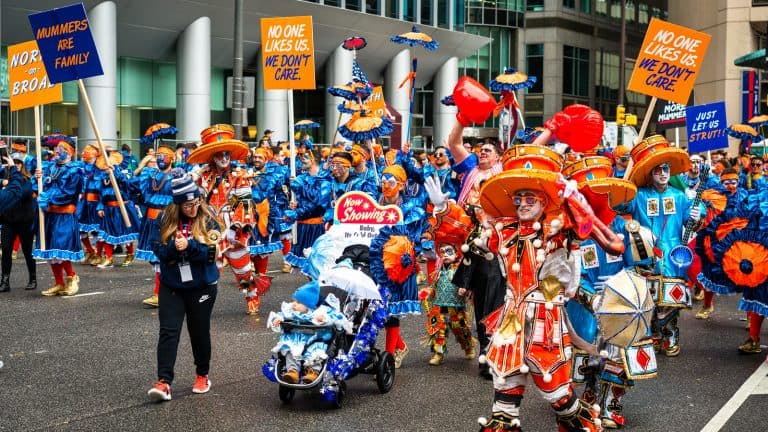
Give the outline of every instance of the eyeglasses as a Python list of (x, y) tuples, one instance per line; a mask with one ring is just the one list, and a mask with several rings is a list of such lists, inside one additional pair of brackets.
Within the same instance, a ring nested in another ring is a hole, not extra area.
[(663, 173), (667, 173), (667, 175), (670, 171), (670, 169), (669, 165), (663, 164), (665, 165), (660, 165), (656, 167), (652, 170), (652, 174), (658, 175)]
[(523, 204), (528, 205), (532, 205), (536, 203), (536, 202), (543, 201), (543, 199), (536, 196), (531, 195), (527, 195), (521, 196), (518, 195), (513, 197), (513, 201), (514, 205), (519, 206)]
[(330, 168), (335, 169), (346, 168), (346, 166), (344, 164), (340, 163), (331, 163), (329, 166)]
[(184, 210), (192, 210), (200, 206), (202, 204), (201, 203), (200, 199), (195, 199), (197, 200), (187, 202), (182, 204), (181, 207)]

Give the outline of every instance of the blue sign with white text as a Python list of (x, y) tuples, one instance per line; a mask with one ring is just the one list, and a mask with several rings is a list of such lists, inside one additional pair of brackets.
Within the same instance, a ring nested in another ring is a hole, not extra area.
[(686, 112), (688, 139), (688, 150), (690, 154), (729, 147), (728, 142), (725, 101), (721, 101), (697, 106), (687, 107)]
[(33, 14), (28, 17), (40, 50), (51, 83), (58, 83), (76, 80), (103, 74), (98, 54), (93, 37), (90, 30), (90, 25), (83, 4), (76, 4)]

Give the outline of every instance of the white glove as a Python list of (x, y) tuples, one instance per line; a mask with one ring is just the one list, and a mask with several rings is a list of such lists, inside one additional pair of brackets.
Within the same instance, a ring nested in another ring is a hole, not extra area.
[(444, 211), (446, 207), (447, 199), (449, 193), (442, 192), (439, 181), (436, 176), (430, 176), (425, 179), (424, 187), (428, 194), (430, 200), (434, 206), (434, 212), (438, 213)]
[(695, 221), (699, 221), (701, 218), (701, 210), (699, 206), (698, 205), (693, 207), (692, 206), (690, 213), (690, 218), (694, 220)]
[(565, 187), (563, 191), (563, 199), (566, 199), (578, 193), (579, 193), (578, 188), (578, 183), (574, 180), (566, 180), (565, 182), (564, 180)]

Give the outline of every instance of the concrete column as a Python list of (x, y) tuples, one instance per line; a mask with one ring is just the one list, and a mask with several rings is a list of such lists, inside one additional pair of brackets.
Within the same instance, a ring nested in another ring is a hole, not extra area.
[(458, 81), (458, 57), (451, 57), (439, 68), (433, 79), (433, 86), (434, 90), (433, 103), (434, 120), (433, 131), (433, 146), (443, 145), (447, 142), (448, 136), (455, 122), (455, 117), (457, 110), (455, 106), (446, 106), (441, 103), (441, 99), (446, 96), (451, 95), (455, 86)]
[[(336, 85), (344, 84), (352, 80), (353, 57), (351, 52), (339, 46), (333, 52), (326, 63), (326, 86), (329, 87)], [(346, 101), (342, 98), (336, 97), (327, 92), (325, 93), (325, 122), (324, 126), (326, 139), (328, 143), (333, 144), (335, 134), (335, 142), (341, 141), (348, 142), (348, 140), (336, 132), (338, 127), (339, 113), (337, 106)], [(341, 120), (342, 122), (349, 119), (349, 115), (343, 114)]]
[[(268, 129), (273, 130), (272, 139), (273, 146), (279, 141), (288, 141), (289, 135), (293, 131), (288, 131), (288, 104), (289, 90), (264, 90), (264, 84), (263, 75), (259, 72), (256, 76), (256, 122), (259, 137), (263, 136), (263, 132)], [(258, 57), (257, 64), (262, 64), (262, 54), (260, 50)]]
[[(117, 53), (116, 4), (111, 1), (104, 1), (88, 11), (89, 22), (104, 74), (83, 80), (99, 132), (105, 144), (119, 149), (115, 141), (117, 137)], [(87, 144), (96, 142), (96, 135), (92, 127), (85, 103), (79, 103), (78, 127), (79, 149)], [(138, 146), (134, 150), (138, 155)]]
[(177, 80), (177, 116), (176, 121), (178, 130), (177, 139), (191, 141), (199, 141), (201, 131), (210, 126), (210, 103), (211, 61), (211, 20), (207, 17), (201, 17), (190, 24), (179, 36), (177, 44), (177, 62), (176, 66)]
[(405, 142), (408, 124), (409, 110), (409, 102), (410, 90), (408, 85), (404, 85), (401, 89), (399, 85), (411, 71), (411, 57), (409, 49), (403, 49), (392, 58), (385, 71), (385, 80), (384, 89), (385, 99), (402, 117), (402, 121), (400, 139), (400, 146)]

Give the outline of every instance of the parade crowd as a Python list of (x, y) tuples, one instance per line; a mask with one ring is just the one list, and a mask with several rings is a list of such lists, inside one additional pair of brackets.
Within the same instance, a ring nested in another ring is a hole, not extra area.
[[(156, 282), (142, 303), (147, 307), (159, 307), (158, 376), (148, 395), (155, 401), (170, 400), (174, 365), (182, 324), (186, 316), (198, 376), (193, 391), (200, 394), (210, 390), (210, 320), (221, 272), (232, 271), (237, 288), (220, 295), (242, 292), (244, 313), (260, 318), (261, 297), (270, 294), (269, 258), (280, 260), (283, 272), (307, 273), (312, 253), (322, 253), (317, 245), (334, 225), (334, 206), (348, 191), (364, 192), (381, 206), (398, 206), (403, 217), (392, 237), (374, 239), (362, 259), (347, 258), (387, 290), (384, 347), (398, 369), (417, 342), (402, 340), (399, 319), (424, 319), (431, 365), (440, 366), (448, 354), (447, 336), (452, 332), (464, 358), (478, 362), (480, 376), (489, 379), (495, 391), (490, 416), (479, 418), (480, 431), (522, 431), (520, 406), (528, 384), (552, 406), (560, 432), (624, 427), (632, 416), (622, 411), (622, 400), (637, 381), (657, 376), (655, 355), (675, 357), (684, 351), (685, 331), (678, 326), (679, 313), (702, 301), (695, 318), (705, 320), (714, 312), (714, 294), (740, 293), (750, 327), (748, 340), (733, 347), (744, 354), (760, 354), (760, 327), (768, 309), (768, 242), (759, 230), (768, 218), (768, 165), (762, 157), (745, 155), (731, 160), (724, 151), (705, 157), (671, 146), (664, 137), (654, 134), (634, 145), (602, 146), (588, 138), (583, 121), (595, 112), (584, 106), (567, 107), (539, 128), (527, 130), (505, 149), (492, 140), (470, 143), (463, 140), (463, 128), (488, 117), (496, 103), (478, 98), (456, 103), (460, 114), (447, 142), (429, 151), (383, 147), (373, 140), (319, 146), (306, 134), (295, 145), (296, 177), (290, 175), (291, 153), (285, 143), (273, 144), (269, 131), (255, 148), (235, 139), (233, 127), (217, 123), (201, 132), (201, 143), (173, 148), (158, 139), (140, 162), (127, 147), (101, 152), (97, 145), (86, 145), (77, 155), (71, 138), (59, 133), (45, 137), (46, 159), (39, 168), (23, 139), (6, 145), (0, 195), (2, 270), (0, 292), (9, 292), (12, 260), (21, 247), (28, 275), (27, 291), (38, 289), (35, 258), (49, 263), (55, 283), (40, 292), (44, 297), (73, 296), (81, 289), (76, 265), (92, 265), (104, 270), (146, 263), (154, 268)], [(345, 308), (332, 294), (322, 294), (316, 281), (302, 286), (264, 323), (282, 334), (274, 351), (284, 361), (275, 373), (284, 383), (313, 383), (320, 380), (332, 331), (318, 330), (312, 337), (291, 335), (282, 326), (286, 320), (324, 325), (350, 333), (361, 324), (343, 313)], [(605, 319), (617, 305), (616, 292), (623, 298), (636, 298), (636, 314), (619, 323)], [(388, 261), (387, 251), (404, 247), (416, 259)], [(398, 232), (412, 241), (406, 247), (392, 240)], [(38, 209), (43, 212), (44, 238), (39, 234)], [(113, 257), (118, 246), (126, 252), (120, 264)], [(642, 330), (624, 338), (626, 328)]]

